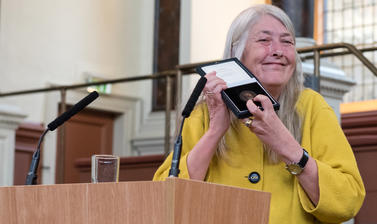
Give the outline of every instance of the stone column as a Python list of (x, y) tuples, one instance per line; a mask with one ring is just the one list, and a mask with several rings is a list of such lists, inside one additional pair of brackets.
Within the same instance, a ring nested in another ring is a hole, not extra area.
[(20, 109), (14, 106), (0, 104), (0, 186), (8, 186), (13, 185), (14, 170), (15, 152), (15, 133), (17, 128), (26, 116), (26, 115), (22, 113)]

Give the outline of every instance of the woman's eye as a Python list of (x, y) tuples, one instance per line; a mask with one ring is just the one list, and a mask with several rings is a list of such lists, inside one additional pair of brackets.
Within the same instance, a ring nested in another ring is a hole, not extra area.
[(283, 40), (282, 42), (285, 44), (293, 45), (293, 41), (289, 40)]
[(269, 45), (271, 43), (271, 39), (267, 38), (261, 38), (256, 41), (259, 43), (265, 45)]

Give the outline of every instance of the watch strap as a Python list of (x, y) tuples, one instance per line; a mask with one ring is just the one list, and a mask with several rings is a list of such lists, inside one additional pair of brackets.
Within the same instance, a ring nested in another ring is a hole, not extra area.
[(307, 151), (303, 148), (303, 154), (300, 160), (297, 164), (303, 169), (306, 165), (309, 159), (309, 155)]
[(303, 154), (299, 162), (298, 163), (294, 162), (290, 163), (291, 164), (286, 164), (286, 169), (293, 175), (297, 175), (301, 174), (309, 159), (309, 155), (307, 151), (304, 148), (303, 150)]

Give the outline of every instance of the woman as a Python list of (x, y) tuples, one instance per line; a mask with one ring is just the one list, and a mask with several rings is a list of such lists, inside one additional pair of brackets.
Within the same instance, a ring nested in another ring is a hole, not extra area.
[[(333, 111), (319, 94), (309, 89), (304, 89), (302, 84), (303, 76), (301, 69), (301, 62), (295, 50), (295, 38), (293, 25), (285, 13), (278, 8), (270, 5), (259, 5), (243, 11), (232, 24), (228, 33), (224, 58), (237, 57), (257, 77), (272, 96), (281, 103), (280, 111), (275, 112), (269, 99), (261, 94), (247, 101), (247, 108), (254, 115), (250, 119), (238, 120), (229, 111), (221, 98), (220, 92), (228, 87), (214, 72), (206, 75), (208, 80), (204, 89), (205, 101), (197, 105), (184, 126), (181, 165), (181, 177), (271, 192), (270, 223), (339, 223), (347, 220), (356, 215), (362, 204), (365, 194), (364, 188), (352, 150), (341, 129)], [(167, 177), (171, 162), (171, 154), (154, 175), (154, 180), (162, 180)], [(262, 103), (263, 111), (254, 104), (253, 100)]]

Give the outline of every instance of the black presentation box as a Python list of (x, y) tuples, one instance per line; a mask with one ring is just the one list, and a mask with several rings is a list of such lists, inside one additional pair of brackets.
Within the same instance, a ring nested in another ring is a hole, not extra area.
[[(201, 65), (196, 68), (196, 71), (202, 76), (213, 71), (216, 71), (216, 75), (224, 80), (229, 87), (221, 92), (222, 97), (228, 108), (232, 110), (235, 115), (239, 118), (246, 118), (252, 116), (252, 115), (248, 110), (246, 106), (246, 101), (253, 98), (257, 95), (262, 94), (268, 97), (271, 101), (275, 110), (279, 109), (280, 105), (267, 91), (256, 77), (236, 58), (232, 58), (223, 60)], [(257, 106), (259, 106), (262, 111), (263, 109), (260, 102), (255, 102)]]

